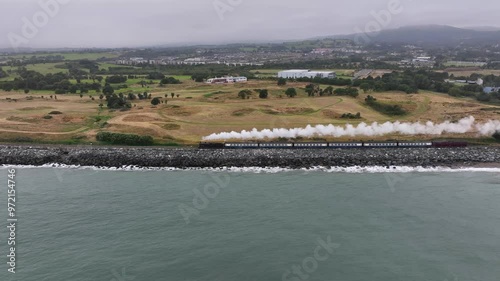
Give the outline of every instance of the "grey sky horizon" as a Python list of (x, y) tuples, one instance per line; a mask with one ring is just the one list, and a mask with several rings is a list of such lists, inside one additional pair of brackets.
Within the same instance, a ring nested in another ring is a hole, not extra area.
[[(10, 48), (12, 35), (20, 40), (19, 47), (38, 48), (111, 48), (192, 44), (220, 44), (242, 42), (256, 42), (298, 40), (323, 36), (355, 33), (359, 30), (365, 30), (366, 25), (375, 20), (373, 14), (383, 10), (387, 12), (389, 3), (399, 2), (399, 12), (391, 14), (391, 20), (381, 26), (386, 29), (410, 25), (440, 24), (459, 27), (482, 26), (500, 27), (500, 18), (497, 13), (500, 3), (493, 0), (483, 0), (460, 3), (450, 0), (359, 0), (354, 2), (318, 0), (304, 1), (284, 0), (123, 0), (4, 0), (1, 3), (0, 48)], [(45, 12), (39, 2), (46, 3), (51, 1), (61, 1), (58, 10), (43, 23), (44, 17), (39, 17), (39, 29), (27, 39), (23, 34), (24, 18), (33, 23), (33, 16)]]

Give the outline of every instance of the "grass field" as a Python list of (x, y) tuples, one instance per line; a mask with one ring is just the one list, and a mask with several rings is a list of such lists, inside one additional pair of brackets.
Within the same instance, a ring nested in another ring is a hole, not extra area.
[(455, 77), (459, 77), (463, 76), (468, 77), (472, 75), (473, 74), (490, 75), (494, 75), (499, 76), (500, 74), (500, 70), (486, 69), (479, 69), (481, 70), (476, 69), (464, 68), (462, 69), (446, 70), (451, 76), (452, 73)]
[[(35, 141), (67, 143), (84, 143), (95, 142), (95, 136), (100, 130), (148, 135), (153, 136), (158, 143), (172, 143), (193, 144), (201, 140), (203, 136), (224, 131), (235, 131), (271, 128), (289, 128), (320, 124), (329, 124), (344, 125), (348, 122), (355, 124), (360, 122), (411, 121), (430, 121), (458, 120), (471, 114), (479, 120), (496, 119), (500, 118), (500, 108), (482, 104), (466, 99), (458, 99), (443, 95), (428, 92), (412, 95), (394, 92), (386, 93), (370, 93), (380, 101), (392, 104), (399, 104), (409, 111), (408, 115), (398, 118), (386, 116), (367, 107), (364, 102), (365, 93), (356, 98), (331, 96), (308, 98), (303, 89), (307, 83), (290, 83), (282, 88), (272, 81), (250, 81), (244, 84), (220, 85), (211, 85), (193, 82), (186, 77), (178, 77), (183, 79), (184, 83), (179, 85), (167, 85), (164, 89), (152, 84), (149, 88), (143, 88), (134, 80), (129, 80), (129, 88), (120, 91), (126, 93), (147, 91), (167, 102), (156, 107), (151, 106), (150, 100), (132, 100), (133, 107), (128, 111), (100, 110), (98, 106), (101, 101), (97, 98), (93, 101), (86, 95), (81, 99), (79, 94), (59, 95), (57, 100), (49, 99), (50, 92), (32, 92), (27, 95), (20, 92), (0, 92), (0, 141), (12, 141), (19, 138), (29, 138)], [(271, 94), (267, 100), (259, 99), (257, 94), (253, 93), (250, 99), (243, 100), (237, 98), (237, 93), (244, 89), (260, 89), (267, 88)], [(361, 112), (362, 120), (345, 120), (340, 118), (341, 114)], [(284, 92), (289, 87), (298, 88), (298, 96), (294, 98), (285, 97)], [(59, 111), (64, 114), (55, 115), (50, 119), (43, 118), (52, 111)], [(180, 94), (179, 98), (171, 98), (170, 93)], [(8, 99), (17, 99), (17, 103)]]
[(51, 73), (53, 73), (52, 74), (61, 72), (65, 73), (69, 73), (68, 69), (60, 68), (55, 67), (58, 65), (64, 65), (64, 63), (47, 63), (45, 64), (40, 64), (28, 65), (25, 67), (29, 70), (32, 70), (40, 73), (45, 75)]
[(83, 60), (81, 59), (96, 60), (102, 58), (115, 58), (119, 56), (119, 54), (115, 53), (108, 52), (96, 53), (92, 53), (82, 52), (84, 53), (76, 52), (69, 52), (67, 53), (52, 53), (48, 54), (42, 53), (33, 53), (21, 54), (5, 56), (0, 56), (0, 58), (13, 58), (15, 59), (30, 58), (33, 56), (41, 57), (48, 56), (54, 56), (59, 55), (64, 56), (65, 60)]

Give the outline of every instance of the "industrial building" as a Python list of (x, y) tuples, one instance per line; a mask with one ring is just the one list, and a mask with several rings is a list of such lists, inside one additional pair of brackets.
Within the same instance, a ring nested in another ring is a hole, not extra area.
[(335, 72), (327, 71), (315, 71), (299, 69), (296, 69), (292, 70), (287, 70), (279, 72), (278, 75), (279, 78), (291, 79), (304, 78), (317, 78), (315, 77), (323, 78), (327, 78), (332, 79), (336, 78), (336, 74)]

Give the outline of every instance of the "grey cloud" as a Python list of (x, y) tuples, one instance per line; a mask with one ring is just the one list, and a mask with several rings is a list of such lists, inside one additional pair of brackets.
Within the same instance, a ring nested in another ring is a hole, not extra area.
[[(353, 33), (356, 27), (363, 29), (367, 22), (373, 20), (372, 11), (377, 12), (386, 8), (390, 0), (368, 0), (346, 1), (316, 0), (303, 1), (291, 0), (242, 0), (240, 4), (223, 13), (222, 21), (214, 7), (214, 3), (235, 3), (235, 0), (66, 0), (70, 3), (61, 6), (58, 14), (54, 17), (27, 43), (21, 47), (129, 47), (155, 45), (189, 43), (215, 43), (288, 40), (309, 38), (319, 36)], [(389, 27), (422, 24), (445, 24), (457, 26), (500, 26), (500, 20), (496, 12), (500, 6), (497, 0), (472, 1), (461, 3), (449, 0), (436, 1), (432, 0), (399, 0), (404, 9), (400, 15), (393, 15)], [(9, 47), (8, 33), (21, 34), (23, 16), (29, 19), (37, 12), (41, 10), (37, 0), (3, 0), (1, 4), (0, 47)], [(44, 2), (57, 0), (39, 0)]]

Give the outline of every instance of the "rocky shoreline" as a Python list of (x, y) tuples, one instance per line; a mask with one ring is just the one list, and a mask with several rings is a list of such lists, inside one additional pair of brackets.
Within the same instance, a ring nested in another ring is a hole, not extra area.
[(366, 149), (273, 150), (204, 150), (185, 148), (178, 149), (164, 148), (107, 147), (77, 146), (42, 146), (2, 145), (0, 149), (0, 164), (7, 165), (29, 165), (38, 166), (54, 163), (69, 165), (109, 167), (137, 166), (142, 167), (204, 168), (231, 167), (264, 167), (307, 168), (316, 166), (333, 167), (371, 166), (416, 166), (431, 167), (440, 166), (453, 167), (496, 166), (500, 161), (500, 147), (482, 147), (452, 148)]

